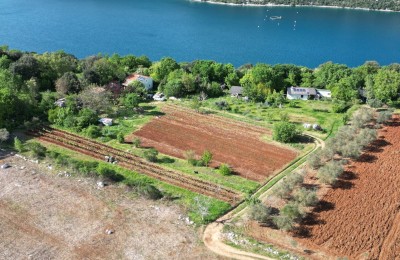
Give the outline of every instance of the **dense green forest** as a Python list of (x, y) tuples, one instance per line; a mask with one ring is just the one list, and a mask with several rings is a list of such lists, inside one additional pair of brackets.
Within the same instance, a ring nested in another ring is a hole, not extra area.
[(333, 6), (353, 8), (365, 8), (373, 10), (385, 10), (400, 11), (400, 1), (390, 0), (378, 0), (380, 1), (372, 0), (359, 0), (355, 1), (343, 0), (316, 0), (312, 1), (306, 0), (211, 0), (209, 1), (205, 0), (201, 1), (208, 2), (219, 2), (223, 3), (244, 4), (254, 4), (265, 5), (269, 4), (286, 5), (297, 6), (301, 5), (314, 6)]
[[(327, 62), (314, 69), (288, 64), (269, 65), (265, 64), (246, 64), (236, 69), (232, 64), (224, 64), (207, 60), (199, 60), (179, 63), (169, 57), (153, 62), (144, 56), (97, 55), (79, 59), (62, 51), (41, 54), (24, 52), (0, 47), (0, 128), (11, 130), (16, 127), (36, 121), (46, 121), (81, 130), (97, 123), (99, 115), (106, 113), (110, 108), (137, 109), (138, 104), (146, 99), (146, 90), (141, 83), (135, 82), (120, 93), (113, 92), (113, 86), (124, 81), (125, 77), (134, 72), (150, 76), (155, 80), (155, 91), (161, 91), (168, 97), (200, 97), (204, 99), (225, 95), (231, 86), (241, 85), (251, 102), (262, 102), (267, 101), (271, 104), (281, 103), (287, 87), (294, 86), (325, 88), (331, 90), (335, 111), (343, 111), (352, 104), (359, 102), (366, 102), (375, 107), (384, 104), (399, 106), (400, 80), (400, 64), (392, 64), (388, 66), (381, 66), (376, 62), (371, 61), (355, 68), (350, 68), (346, 65)], [(62, 97), (66, 97), (66, 107), (58, 107), (53, 102)], [(98, 91), (99, 87), (104, 87), (105, 91)]]

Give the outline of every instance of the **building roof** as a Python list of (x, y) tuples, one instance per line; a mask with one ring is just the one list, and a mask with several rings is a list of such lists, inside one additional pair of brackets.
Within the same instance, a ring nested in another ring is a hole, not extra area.
[(310, 88), (296, 87), (292, 86), (292, 87), (287, 88), (287, 94), (290, 95), (316, 95), (316, 89), (314, 88)]
[(232, 86), (230, 89), (230, 93), (233, 95), (242, 95), (243, 91), (243, 88), (239, 86)]
[(123, 84), (125, 86), (129, 85), (132, 81), (144, 79), (151, 79), (151, 77), (146, 76), (134, 73), (134, 74), (129, 75), (125, 80)]

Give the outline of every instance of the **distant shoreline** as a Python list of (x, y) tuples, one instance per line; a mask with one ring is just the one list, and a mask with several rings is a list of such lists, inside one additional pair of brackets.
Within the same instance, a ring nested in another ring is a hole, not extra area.
[(370, 11), (391, 12), (400, 12), (400, 11), (396, 11), (387, 9), (374, 9), (358, 7), (346, 7), (336, 6), (316, 5), (294, 5), (276, 4), (272, 3), (264, 4), (243, 4), (227, 3), (210, 0), (189, 0), (193, 2), (204, 3), (222, 5), (236, 6), (261, 7), (307, 7), (322, 8), (343, 9), (355, 10)]

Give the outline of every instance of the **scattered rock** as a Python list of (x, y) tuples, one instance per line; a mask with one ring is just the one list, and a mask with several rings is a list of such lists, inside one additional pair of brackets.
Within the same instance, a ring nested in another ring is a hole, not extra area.
[(97, 182), (97, 184), (98, 188), (102, 188), (105, 187), (105, 183), (101, 181)]
[(7, 163), (6, 163), (0, 166), (1, 169), (6, 169), (11, 167), (11, 165)]
[(115, 231), (112, 229), (108, 229), (104, 232), (108, 235), (110, 235), (114, 233)]
[(23, 170), (27, 167), (23, 166), (22, 166), (18, 169)]

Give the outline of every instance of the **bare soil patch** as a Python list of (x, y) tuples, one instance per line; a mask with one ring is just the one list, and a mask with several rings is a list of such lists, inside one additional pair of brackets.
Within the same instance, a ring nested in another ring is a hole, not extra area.
[(262, 240), (271, 241), (271, 232), (275, 232), (276, 243), (295, 251), (309, 253), (309, 257), (316, 259), (337, 259), (337, 257), (346, 257), (350, 259), (400, 259), (400, 253), (400, 128), (400, 121), (398, 115), (392, 124), (379, 131), (379, 139), (371, 145), (358, 161), (354, 162), (347, 166), (343, 175), (335, 186), (327, 191), (319, 204), (303, 222), (298, 232), (292, 237), (285, 233), (250, 224), (249, 233)]
[(141, 138), (143, 147), (154, 147), (162, 153), (180, 158), (184, 158), (184, 152), (188, 150), (193, 150), (199, 157), (206, 150), (213, 152), (213, 162), (211, 166), (216, 167), (222, 163), (226, 163), (233, 167), (234, 171), (240, 175), (252, 180), (261, 181), (275, 172), (294, 159), (298, 154), (294, 151), (262, 141), (262, 135), (271, 135), (270, 130), (214, 115), (201, 114), (176, 106), (165, 105), (162, 109), (165, 114), (164, 116), (157, 117), (127, 138), (128, 142), (136, 136)]
[[(0, 152), (0, 164), (9, 163), (13, 166), (7, 169), (0, 169), (0, 259), (218, 259), (203, 246), (196, 231), (179, 218), (185, 214), (175, 205), (169, 205), (165, 202), (160, 201), (156, 202), (134, 197), (123, 187), (111, 185), (98, 190), (95, 180), (73, 177), (60, 177), (42, 164), (36, 164), (11, 155), (5, 156), (4, 152)], [(106, 234), (107, 229), (114, 230), (113, 234)]]

